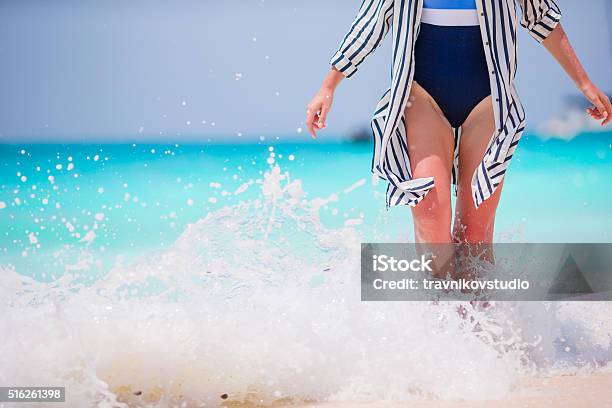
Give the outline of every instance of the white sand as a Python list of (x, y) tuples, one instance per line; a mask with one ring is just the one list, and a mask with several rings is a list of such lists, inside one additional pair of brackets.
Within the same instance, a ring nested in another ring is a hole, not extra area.
[(598, 408), (612, 407), (612, 371), (587, 375), (569, 376), (563, 376), (548, 378), (536, 378), (525, 380), (512, 395), (504, 399), (481, 401), (452, 401), (434, 400), (412, 401), (403, 403), (399, 402), (380, 402), (372, 403), (346, 402), (320, 403), (303, 405), (302, 408), (363, 408), (394, 407), (427, 408), (431, 407), (442, 408), (487, 408), (491, 407), (500, 408), (542, 408), (557, 407)]
[[(290, 403), (288, 399), (281, 401), (277, 401), (269, 406), (276, 408), (441, 408), (570, 408), (612, 408), (612, 372), (607, 371), (592, 374), (559, 376), (547, 378), (535, 378), (527, 379), (510, 395), (503, 398), (491, 400), (470, 401), (425, 399), (400, 402), (388, 402), (382, 401), (376, 402), (340, 401), (297, 404)], [(223, 408), (262, 408), (262, 405), (233, 401), (231, 399), (220, 403)], [(144, 397), (148, 402), (156, 403), (160, 400), (161, 394), (153, 392)], [(126, 402), (121, 396), (132, 396), (131, 390), (116, 389), (121, 399)], [(186, 405), (189, 407), (197, 405)]]

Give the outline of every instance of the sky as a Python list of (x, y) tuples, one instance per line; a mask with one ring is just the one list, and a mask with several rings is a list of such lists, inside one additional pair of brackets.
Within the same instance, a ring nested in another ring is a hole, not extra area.
[[(132, 141), (151, 139), (162, 141), (249, 141), (264, 138), (294, 139), (307, 137), (304, 124), (305, 107), (318, 88), (329, 67), (328, 63), (350, 25), (360, 4), (359, 0), (78, 0), (0, 0), (0, 142), (41, 141), (45, 142)], [(542, 47), (524, 32), (520, 36), (518, 87), (528, 113), (528, 125), (533, 128), (564, 111), (567, 96), (577, 94), (573, 85)], [(564, 13), (563, 23), (577, 51), (593, 80), (607, 92), (612, 92), (612, 43), (609, 23), (612, 7), (603, 0), (556, 0)], [(337, 92), (326, 137), (332, 138), (348, 134), (367, 125), (378, 100), (390, 83), (390, 44), (387, 40), (361, 67), (356, 76), (343, 82)]]

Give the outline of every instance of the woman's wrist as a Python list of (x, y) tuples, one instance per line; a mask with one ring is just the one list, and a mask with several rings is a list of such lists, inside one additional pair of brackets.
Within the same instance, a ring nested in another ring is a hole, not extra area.
[(577, 85), (579, 90), (584, 93), (585, 92), (594, 87), (594, 85), (590, 78), (585, 74), (584, 77), (579, 78), (576, 82)]
[(320, 89), (320, 93), (325, 95), (328, 96), (333, 96), (333, 95), (335, 91), (335, 87), (329, 86), (325, 84), (324, 83)]
[(344, 76), (341, 72), (334, 68), (333, 68), (325, 78), (321, 87), (321, 89), (329, 92), (333, 93), (344, 77)]
[(324, 80), (321, 86), (321, 90), (333, 93), (335, 90), (338, 84), (336, 83), (331, 82), (327, 80)]

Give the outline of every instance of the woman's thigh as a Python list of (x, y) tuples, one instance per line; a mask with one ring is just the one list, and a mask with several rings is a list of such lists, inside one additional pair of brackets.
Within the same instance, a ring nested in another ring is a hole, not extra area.
[(476, 106), (470, 114), (463, 125), (459, 149), (458, 190), (454, 231), (454, 236), (457, 241), (472, 243), (486, 243), (492, 241), (495, 215), (501, 194), (502, 184), (497, 188), (494, 194), (477, 208), (473, 202), (471, 186), (473, 174), (483, 159), (486, 149), (495, 130), (495, 124), (491, 97), (489, 96)]
[[(452, 212), (450, 196), (450, 184), (454, 150), (454, 136), (451, 128), (441, 111), (433, 99), (424, 89), (414, 82), (411, 91), (410, 100), (405, 112), (406, 120), (407, 142), (412, 174), (414, 178), (427, 177), (434, 177), (435, 186), (413, 210), (413, 217), (415, 222), (417, 241), (428, 240), (428, 237), (419, 236), (419, 230), (428, 229), (432, 230), (437, 229), (442, 231), (446, 227), (449, 238), (452, 218)], [(435, 236), (436, 232), (432, 231), (431, 239), (443, 239)]]

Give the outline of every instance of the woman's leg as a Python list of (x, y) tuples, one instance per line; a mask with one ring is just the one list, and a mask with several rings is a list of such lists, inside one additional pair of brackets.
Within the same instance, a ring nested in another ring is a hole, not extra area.
[(471, 183), (474, 172), (481, 162), (491, 137), (495, 129), (493, 110), (490, 96), (478, 104), (469, 115), (462, 127), (462, 135), (460, 140), (458, 191), (453, 235), (455, 242), (474, 244), (491, 244), (493, 239), (495, 215), (501, 194), (502, 185), (499, 185), (494, 194), (476, 209), (472, 198)]
[[(471, 181), (476, 168), (480, 165), (491, 137), (495, 129), (495, 124), (491, 97), (489, 96), (479, 103), (472, 111), (462, 126), (462, 134), (459, 149), (459, 165), (458, 190), (453, 234), (454, 242), (469, 245), (461, 245), (458, 255), (458, 265), (456, 277), (461, 277), (467, 279), (475, 279), (487, 274), (487, 266), (479, 261), (483, 261), (492, 266), (495, 261), (492, 243), (493, 239), (495, 215), (500, 198), (503, 183), (499, 185), (494, 194), (486, 200), (476, 209), (472, 197)], [(470, 301), (471, 305), (475, 309), (485, 308), (489, 306), (488, 302)], [(462, 305), (459, 311), (464, 317), (468, 317), (468, 311)]]
[(412, 174), (414, 178), (427, 177), (434, 177), (435, 186), (417, 206), (412, 209), (415, 233), (415, 239), (417, 243), (452, 243), (451, 231), (452, 213), (450, 191), (451, 176), (454, 148), (454, 137), (451, 128), (437, 104), (425, 90), (415, 82), (413, 82), (409, 103), (406, 109), (406, 126), (409, 154)]

